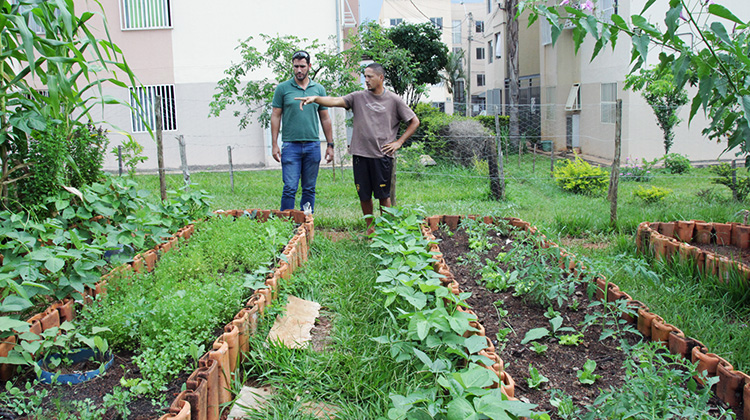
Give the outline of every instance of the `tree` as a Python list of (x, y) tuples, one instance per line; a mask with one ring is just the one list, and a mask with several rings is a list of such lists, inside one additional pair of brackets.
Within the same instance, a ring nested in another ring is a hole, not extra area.
[[(8, 207), (14, 191), (10, 188), (31, 175), (34, 168), (29, 157), (29, 142), (53, 135), (69, 141), (75, 132), (83, 128), (91, 119), (89, 112), (94, 106), (109, 103), (130, 104), (102, 95), (102, 84), (110, 83), (123, 88), (128, 86), (112, 72), (113, 67), (126, 77), (130, 85), (135, 85), (135, 77), (122, 56), (121, 51), (109, 38), (97, 39), (87, 25), (92, 18), (100, 15), (90, 12), (76, 15), (73, 1), (25, 0), (21, 2), (0, 0), (0, 45), (2, 52), (0, 56), (0, 161), (2, 165), (0, 176), (0, 198), (4, 207)], [(68, 150), (58, 150), (55, 162), (75, 167), (76, 163)], [(29, 83), (31, 79), (46, 88), (46, 95)], [(95, 1), (103, 13), (103, 7), (99, 1)]]
[[(234, 63), (225, 71), (226, 77), (219, 81), (217, 87), (218, 93), (214, 94), (210, 107), (209, 116), (218, 116), (230, 105), (240, 105), (241, 109), (233, 111), (233, 115), (240, 118), (239, 127), (244, 130), (251, 121), (258, 112), (257, 121), (265, 128), (269, 127), (271, 111), (270, 106), (276, 86), (280, 83), (293, 77), (291, 58), (295, 51), (304, 50), (312, 55), (309, 77), (326, 88), (328, 95), (339, 96), (361, 89), (356, 76), (361, 69), (358, 60), (351, 55), (339, 53), (334, 47), (321, 44), (318, 40), (310, 41), (306, 38), (299, 38), (291, 35), (276, 37), (259, 34), (266, 46), (265, 52), (250, 44), (254, 37), (247, 38), (237, 46), (242, 58), (239, 63)], [(271, 69), (275, 75), (274, 79), (246, 79), (264, 68)]]
[(464, 53), (462, 49), (460, 52), (450, 52), (449, 54), (447, 63), (444, 69), (444, 74), (441, 74), (441, 79), (445, 83), (449, 94), (453, 94), (458, 83), (459, 79), (465, 78), (465, 74), (463, 66), (463, 59)]
[[(669, 0), (668, 9), (663, 20), (652, 24), (647, 18), (649, 9), (655, 4), (655, 0), (648, 0), (640, 13), (632, 15), (628, 23), (622, 16), (615, 14), (605, 22), (589, 12), (594, 8), (591, 0), (581, 3), (581, 7), (571, 7), (568, 0), (561, 1), (562, 11), (556, 6), (547, 6), (543, 0), (524, 0), (521, 10), (531, 9), (530, 24), (541, 16), (550, 23), (553, 43), (559, 38), (566, 22), (572, 25), (572, 39), (577, 50), (589, 35), (595, 40), (592, 56), (592, 60), (607, 46), (614, 48), (621, 34), (631, 40), (631, 73), (645, 65), (650, 51), (656, 49), (660, 50), (656, 72), (672, 72), (676, 89), (682, 89), (689, 83), (698, 87), (697, 92), (692, 98), (689, 121), (695, 116), (699, 109), (703, 109), (710, 120), (709, 124), (702, 132), (718, 142), (726, 141), (726, 151), (735, 151), (739, 155), (745, 154), (746, 167), (750, 167), (750, 86), (747, 82), (750, 78), (750, 27), (727, 8), (710, 0)], [(695, 34), (697, 42), (689, 45), (681, 35), (685, 33)], [(729, 22), (733, 26), (728, 30), (724, 22)]]
[(626, 79), (626, 86), (636, 91), (641, 91), (641, 94), (651, 107), (657, 119), (658, 124), (663, 132), (664, 140), (665, 154), (669, 154), (670, 149), (674, 140), (674, 129), (682, 120), (677, 116), (678, 108), (688, 103), (688, 97), (685, 89), (679, 89), (673, 84), (674, 76), (669, 72), (659, 73), (652, 69), (642, 69), (639, 74), (630, 74)]
[(521, 150), (520, 139), (519, 106), (520, 88), (519, 74), (520, 75), (518, 50), (519, 44), (519, 37), (518, 19), (519, 13), (518, 0), (509, 0), (506, 2), (507, 16), (507, 30), (508, 34), (507, 38), (509, 81), (509, 96), (508, 101), (510, 112), (510, 138), (513, 144)]
[(355, 38), (350, 40), (354, 46), (349, 52), (350, 57), (367, 57), (383, 65), (386, 71), (385, 77), (388, 85), (412, 107), (418, 103), (428, 84), (438, 84), (441, 80), (441, 72), (449, 62), (448, 47), (440, 41), (441, 30), (431, 23), (413, 24), (403, 23), (391, 28), (384, 28), (378, 24), (370, 21), (363, 24)]

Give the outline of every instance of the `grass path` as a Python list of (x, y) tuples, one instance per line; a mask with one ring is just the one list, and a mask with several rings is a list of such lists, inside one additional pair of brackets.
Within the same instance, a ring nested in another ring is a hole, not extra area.
[[(259, 332), (251, 342), (250, 360), (246, 365), (247, 373), (264, 385), (271, 385), (277, 389), (278, 397), (272, 400), (267, 410), (249, 415), (249, 419), (303, 419), (314, 418), (300, 412), (301, 405), (307, 402), (325, 402), (340, 407), (340, 418), (377, 418), (387, 411), (390, 401), (388, 395), (392, 392), (404, 393), (419, 382), (420, 377), (415, 366), (408, 362), (398, 363), (394, 362), (387, 347), (373, 342), (371, 338), (395, 333), (391, 318), (382, 305), (382, 300), (373, 288), (378, 268), (374, 257), (370, 255), (369, 243), (356, 233), (348, 239), (331, 241), (322, 230), (317, 230), (309, 260), (305, 265), (296, 271), (288, 283), (282, 285), (281, 298), (261, 324)], [(319, 302), (323, 307), (321, 312), (331, 319), (330, 344), (324, 352), (316, 352), (310, 349), (294, 350), (278, 346), (268, 346), (265, 337), (279, 308), (284, 306), (288, 294)]]

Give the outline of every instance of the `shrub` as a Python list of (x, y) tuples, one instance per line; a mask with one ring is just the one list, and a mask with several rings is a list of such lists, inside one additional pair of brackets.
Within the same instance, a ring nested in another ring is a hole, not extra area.
[(607, 173), (604, 169), (592, 166), (577, 156), (574, 162), (564, 160), (555, 168), (553, 173), (556, 183), (564, 190), (580, 194), (595, 195), (603, 193), (607, 186), (608, 178)]
[(673, 191), (668, 189), (652, 186), (647, 189), (641, 186), (637, 190), (633, 192), (633, 196), (643, 200), (645, 203), (650, 204), (662, 201), (662, 200)]
[(681, 174), (689, 172), (691, 168), (690, 160), (686, 156), (675, 153), (669, 153), (663, 157), (664, 162), (664, 166), (667, 171), (672, 174)]
[(626, 164), (621, 171), (621, 179), (624, 181), (647, 182), (653, 178), (652, 171), (655, 162), (650, 162), (644, 159), (639, 160), (637, 159), (630, 160), (630, 158), (626, 158)]
[(19, 204), (27, 208), (40, 208), (49, 202), (48, 197), (57, 194), (63, 185), (79, 188), (100, 181), (102, 177), (102, 166), (108, 141), (104, 130), (90, 125), (78, 127), (67, 137), (67, 130), (62, 124), (50, 125), (47, 132), (35, 132), (29, 141), (27, 152), (23, 159), (29, 165), (26, 171), (26, 177), (18, 182), (16, 194)]
[(727, 186), (731, 190), (735, 199), (739, 201), (744, 201), (750, 193), (750, 176), (737, 174), (736, 179), (736, 183), (733, 183), (732, 178), (732, 174), (733, 170), (729, 164), (725, 163), (710, 167), (710, 171), (717, 176), (711, 182), (715, 184)]

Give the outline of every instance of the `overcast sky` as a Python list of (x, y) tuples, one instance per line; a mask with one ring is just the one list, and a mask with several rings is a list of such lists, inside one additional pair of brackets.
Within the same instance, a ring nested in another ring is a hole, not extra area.
[[(383, 0), (359, 0), (360, 13), (361, 21), (372, 20), (377, 20), (379, 16), (380, 9), (382, 5)], [(464, 0), (465, 3), (480, 3), (485, 0)], [(461, 0), (451, 0), (452, 3), (461, 3)]]

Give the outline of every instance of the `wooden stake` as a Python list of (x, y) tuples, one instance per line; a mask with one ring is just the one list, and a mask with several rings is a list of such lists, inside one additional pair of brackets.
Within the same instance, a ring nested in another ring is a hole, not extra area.
[(190, 175), (186, 155), (186, 151), (184, 139), (183, 135), (176, 136), (179, 146), (181, 162), (181, 167), (182, 169), (184, 182), (187, 190), (189, 190), (189, 186), (191, 185), (190, 179)]
[(231, 190), (233, 194), (234, 192), (234, 180), (233, 171), (232, 154), (232, 150), (231, 146), (227, 146), (228, 154), (228, 159), (230, 175), (230, 180)]
[(164, 163), (163, 156), (163, 148), (162, 133), (163, 127), (162, 104), (162, 96), (157, 94), (156, 97), (156, 125), (157, 147), (158, 172), (159, 176), (161, 198), (163, 201), (167, 199)]
[(618, 98), (616, 105), (615, 145), (615, 153), (612, 168), (608, 196), (610, 203), (611, 222), (612, 226), (616, 226), (617, 220), (617, 203), (620, 167), (621, 147), (622, 115), (622, 100)]

